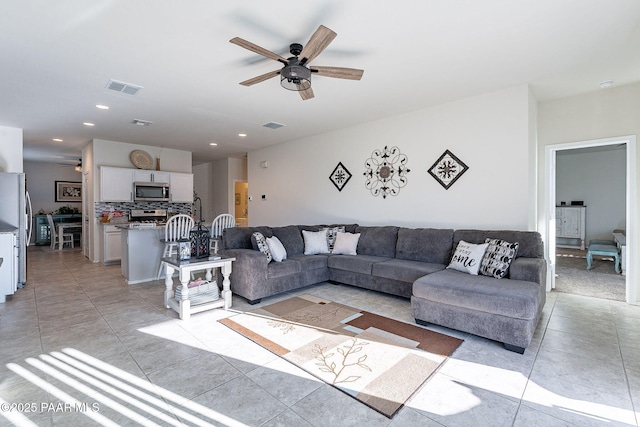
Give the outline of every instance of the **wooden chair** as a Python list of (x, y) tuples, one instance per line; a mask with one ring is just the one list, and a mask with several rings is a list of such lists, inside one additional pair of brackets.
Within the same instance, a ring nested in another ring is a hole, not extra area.
[[(169, 257), (177, 253), (178, 243), (180, 240), (189, 238), (189, 233), (194, 226), (194, 221), (191, 216), (184, 214), (179, 214), (171, 217), (167, 222), (165, 226), (164, 247), (162, 257)], [(158, 271), (157, 279), (160, 279), (165, 264), (160, 259), (160, 263)]]
[(48, 224), (49, 222), (51, 241), (51, 245), (50, 247), (53, 251), (56, 247), (58, 244), (60, 250), (65, 244), (69, 244), (71, 248), (74, 248), (74, 237), (73, 233), (64, 233), (60, 236), (51, 214), (47, 214)]
[(230, 214), (219, 214), (213, 221), (211, 227), (210, 252), (213, 254), (217, 254), (218, 252), (224, 228), (231, 228), (235, 227), (235, 217)]

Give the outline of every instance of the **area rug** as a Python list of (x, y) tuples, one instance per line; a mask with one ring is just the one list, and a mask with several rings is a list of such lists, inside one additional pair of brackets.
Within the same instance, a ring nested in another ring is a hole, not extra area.
[(592, 270), (586, 270), (586, 250), (564, 249), (557, 249), (555, 290), (553, 291), (625, 302), (626, 294), (626, 277), (615, 272), (613, 258), (602, 256), (593, 256)]
[(392, 418), (410, 397), (422, 386), (463, 340), (428, 330), (418, 326), (398, 321), (310, 295), (295, 297), (251, 311), (220, 320), (220, 322), (318, 378), (344, 392), (388, 417)]

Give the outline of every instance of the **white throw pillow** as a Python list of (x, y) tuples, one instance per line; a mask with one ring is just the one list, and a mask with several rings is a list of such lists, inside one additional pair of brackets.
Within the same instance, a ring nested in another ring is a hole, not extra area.
[(357, 247), (360, 235), (360, 233), (347, 233), (337, 232), (336, 237), (332, 252), (334, 254), (357, 255)]
[(328, 245), (327, 240), (327, 231), (328, 230), (324, 229), (316, 232), (306, 230), (302, 230), (303, 237), (304, 241), (304, 255), (320, 254), (324, 254), (329, 253)]
[(288, 257), (287, 256), (286, 250), (279, 239), (275, 236), (266, 239), (267, 244), (269, 248), (272, 258), (276, 262), (281, 262)]
[(450, 263), (447, 267), (459, 271), (469, 273), (473, 275), (477, 275), (485, 252), (489, 243), (481, 244), (472, 244), (462, 240), (458, 244)]

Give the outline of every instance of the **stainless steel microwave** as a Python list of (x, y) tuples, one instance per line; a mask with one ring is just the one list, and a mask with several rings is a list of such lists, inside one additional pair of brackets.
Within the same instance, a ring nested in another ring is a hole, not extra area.
[(170, 201), (170, 188), (168, 183), (142, 182), (134, 182), (134, 201)]

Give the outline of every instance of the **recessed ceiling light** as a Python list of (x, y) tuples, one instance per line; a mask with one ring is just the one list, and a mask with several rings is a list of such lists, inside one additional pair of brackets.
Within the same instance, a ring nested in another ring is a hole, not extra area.
[(53, 138), (53, 141), (56, 142), (63, 142), (63, 139), (57, 138)]
[(613, 84), (613, 80), (607, 80), (602, 82), (601, 82), (599, 86), (603, 89), (610, 88)]
[(239, 133), (238, 136), (241, 137), (245, 137), (248, 135), (244, 133)]
[(209, 143), (210, 146), (217, 146), (218, 144), (214, 142)]
[(110, 107), (106, 105), (100, 104), (96, 104), (96, 108), (103, 110), (108, 110)]
[(93, 123), (87, 122), (83, 122), (83, 125), (90, 127), (92, 127), (96, 125)]

